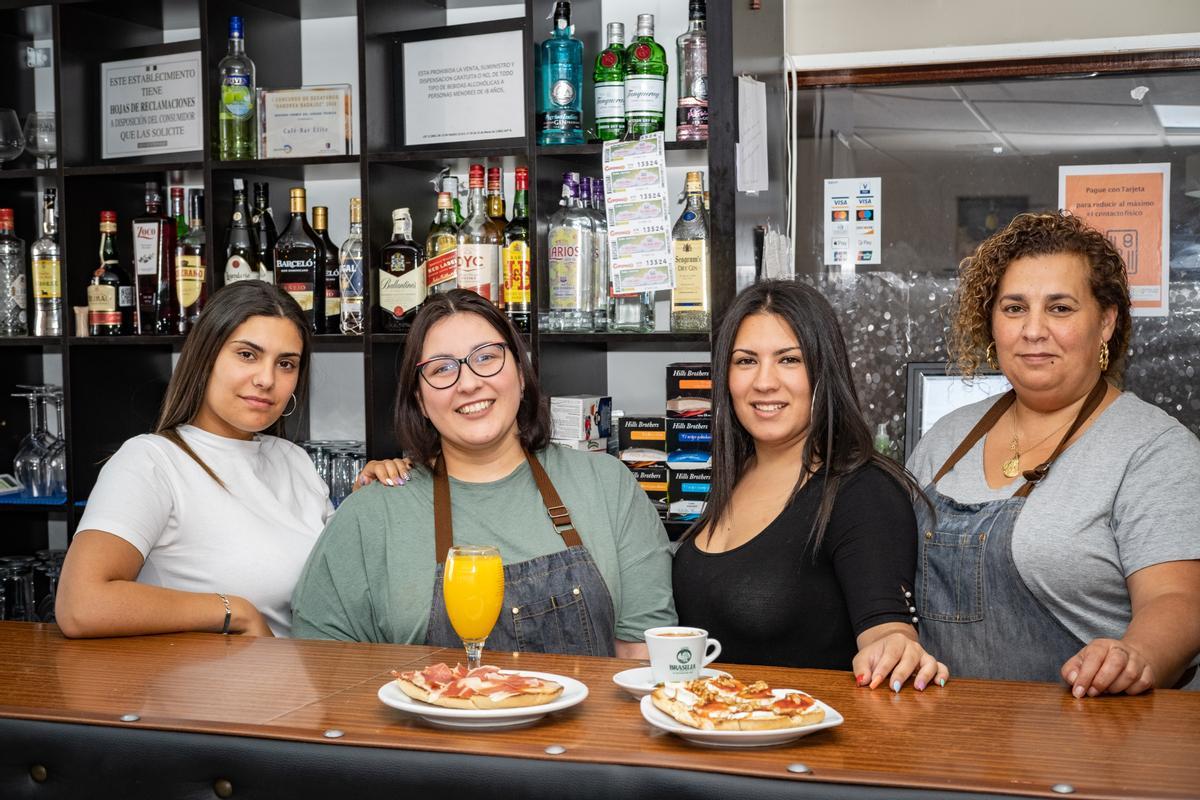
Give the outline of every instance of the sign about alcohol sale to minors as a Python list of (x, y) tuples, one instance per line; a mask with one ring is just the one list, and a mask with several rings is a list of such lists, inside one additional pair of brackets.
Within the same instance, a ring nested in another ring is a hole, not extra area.
[(1125, 260), (1134, 316), (1167, 316), (1169, 311), (1168, 295), (1169, 275), (1169, 204), (1170, 164), (1166, 163), (1059, 166), (1059, 207), (1081, 217), (1107, 237)]
[(191, 52), (105, 63), (101, 65), (101, 97), (102, 153), (104, 159), (202, 150), (201, 53)]
[(469, 141), (519, 138), (525, 136), (525, 104), (523, 31), (516, 30), (476, 35), (403, 42), (401, 62), (403, 95), (404, 142), (406, 146), (430, 145)]

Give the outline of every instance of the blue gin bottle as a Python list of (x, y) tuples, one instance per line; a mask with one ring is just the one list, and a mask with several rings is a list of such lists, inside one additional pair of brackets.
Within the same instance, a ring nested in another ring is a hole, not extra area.
[(538, 143), (543, 145), (584, 144), (582, 128), (582, 111), (583, 47), (581, 42), (573, 37), (569, 0), (557, 0), (553, 14), (554, 24), (551, 37), (541, 43), (539, 57)]

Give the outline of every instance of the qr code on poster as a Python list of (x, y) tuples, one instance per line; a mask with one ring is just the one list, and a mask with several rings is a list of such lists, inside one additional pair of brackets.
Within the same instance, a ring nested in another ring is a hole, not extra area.
[(1127, 274), (1132, 275), (1136, 274), (1138, 270), (1138, 230), (1116, 229), (1107, 230), (1105, 235), (1120, 254), (1126, 266)]

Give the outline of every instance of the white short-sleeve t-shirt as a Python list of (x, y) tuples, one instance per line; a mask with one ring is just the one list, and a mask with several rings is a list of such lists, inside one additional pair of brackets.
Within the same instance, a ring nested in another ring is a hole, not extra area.
[(177, 428), (183, 439), (226, 485), (221, 487), (185, 452), (163, 436), (148, 434), (129, 439), (102, 468), (77, 530), (99, 530), (121, 537), (137, 548), (146, 560), (137, 578), (142, 583), (193, 592), (218, 592), (245, 597), (262, 613), (276, 636), (288, 636), (291, 626), (290, 596), (308, 555), (332, 511), (327, 489), (304, 450), (285, 440), (261, 434), (248, 441), (227, 438), (187, 425)]

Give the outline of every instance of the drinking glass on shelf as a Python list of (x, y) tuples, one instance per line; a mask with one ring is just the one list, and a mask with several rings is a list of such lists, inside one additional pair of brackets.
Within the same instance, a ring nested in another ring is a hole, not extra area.
[(0, 108), (0, 163), (16, 159), (23, 153), (25, 146), (25, 141), (23, 136), (19, 119), (15, 110), (8, 108)]
[(13, 469), (15, 477), (24, 485), (22, 497), (44, 497), (48, 495), (47, 469), (50, 453), (47, 444), (41, 436), (38, 414), (39, 405), (37, 393), (32, 392), (12, 394), (13, 397), (23, 397), (28, 400), (30, 417), (30, 433), (23, 437), (14, 460)]
[(25, 147), (28, 152), (36, 157), (40, 168), (49, 168), (56, 153), (56, 120), (54, 112), (43, 112), (32, 112), (28, 115), (24, 129)]
[(484, 645), (497, 620), (503, 604), (504, 586), (503, 567), (499, 551), (491, 546), (462, 545), (450, 547), (444, 567), (443, 591), (447, 614), (452, 626), (464, 643), (469, 669), (478, 668), (481, 664)]
[(338, 450), (332, 453), (331, 462), (330, 499), (336, 509), (352, 492), (354, 482), (362, 465), (359, 456), (354, 451)]
[(66, 442), (63, 424), (63, 395), (61, 391), (54, 390), (48, 394), (48, 400), (55, 404), (57, 419), (57, 433), (49, 447), (49, 452), (46, 470), (47, 471), (48, 495), (66, 495), (66, 457), (65, 452)]

